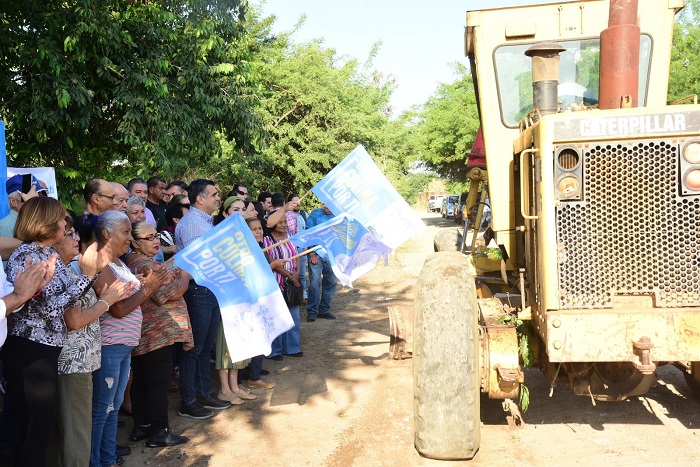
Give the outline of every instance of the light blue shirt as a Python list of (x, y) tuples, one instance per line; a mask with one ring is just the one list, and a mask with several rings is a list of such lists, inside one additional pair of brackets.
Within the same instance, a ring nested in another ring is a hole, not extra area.
[(0, 236), (13, 237), (14, 229), (18, 216), (18, 212), (12, 209), (11, 209), (8, 215), (1, 220), (0, 221)]
[(202, 236), (213, 228), (213, 216), (204, 212), (194, 207), (190, 207), (189, 213), (185, 214), (177, 225), (175, 231), (175, 235), (176, 251), (179, 252), (195, 240)]

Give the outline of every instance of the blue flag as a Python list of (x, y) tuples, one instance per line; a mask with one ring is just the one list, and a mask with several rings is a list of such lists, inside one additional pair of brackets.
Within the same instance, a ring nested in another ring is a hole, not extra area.
[(197, 284), (209, 288), (215, 295), (219, 304), (230, 358), (236, 362), (259, 355), (268, 355), (271, 351), (271, 344), (275, 337), (292, 328), (294, 324), (291, 315), (263, 252), (240, 214), (235, 213), (173, 256), (175, 264), (190, 274)]
[(336, 276), (342, 284), (352, 287), (352, 282), (372, 270), (383, 256), (386, 261), (392, 249), (379, 240), (357, 220), (346, 214), (342, 214), (323, 223), (290, 237), (290, 241), (299, 247), (322, 246), (317, 252), (320, 256), (327, 257)]
[(335, 214), (347, 213), (356, 219), (386, 245), (394, 249), (416, 234), (422, 232), (426, 227), (420, 218), (398, 193), (374, 162), (362, 145), (356, 148), (319, 182), (312, 188), (312, 192)]

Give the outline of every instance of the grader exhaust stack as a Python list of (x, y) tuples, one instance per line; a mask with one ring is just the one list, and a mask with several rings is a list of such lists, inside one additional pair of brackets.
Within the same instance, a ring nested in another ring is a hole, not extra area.
[(623, 107), (638, 107), (639, 66), (640, 46), (640, 28), (637, 24), (638, 8), (638, 0), (611, 0), (608, 28), (602, 31), (600, 37), (600, 74), (599, 109), (615, 109)]

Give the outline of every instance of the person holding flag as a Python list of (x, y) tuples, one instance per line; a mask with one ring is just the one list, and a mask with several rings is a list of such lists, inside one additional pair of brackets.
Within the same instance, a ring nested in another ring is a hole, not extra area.
[[(197, 419), (206, 419), (213, 416), (212, 409), (219, 410), (231, 407), (231, 402), (221, 400), (213, 394), (211, 385), (210, 364), (210, 352), (214, 348), (216, 336), (221, 318), (219, 306), (216, 296), (209, 288), (199, 285), (192, 279), (184, 296), (190, 318), (194, 344), (194, 348), (183, 352), (179, 365), (180, 375), (181, 404), (178, 413), (181, 416)], [(213, 229), (213, 213), (219, 208), (220, 198), (213, 181), (206, 179), (197, 179), (190, 184), (188, 192), (190, 203), (190, 211), (182, 217), (175, 230), (175, 239), (178, 252)]]
[[(317, 318), (322, 319), (336, 320), (336, 316), (330, 312), (331, 303), (337, 287), (337, 279), (332, 269), (330, 261), (326, 258), (319, 256), (314, 250), (309, 255), (308, 293), (307, 316), (307, 322), (314, 322)], [(321, 207), (311, 212), (306, 221), (306, 228), (310, 229), (336, 217), (324, 203)]]
[[(296, 287), (300, 287), (299, 276), (299, 266), (300, 262), (298, 257), (294, 258), (297, 254), (297, 248), (293, 243), (288, 241), (287, 224), (286, 219), (282, 218), (275, 226), (270, 236), (263, 237), (263, 246), (269, 249), (268, 254), (272, 260), (288, 260), (283, 265), (273, 268), (275, 278), (281, 290), (283, 290), (287, 281), (293, 283)], [(300, 341), (299, 337), (300, 325), (299, 305), (288, 303), (288, 307), (294, 323), (294, 327), (276, 338), (272, 344), (272, 350), (268, 358), (275, 360), (282, 360), (284, 355), (295, 357), (302, 357), (303, 353), (300, 349)]]

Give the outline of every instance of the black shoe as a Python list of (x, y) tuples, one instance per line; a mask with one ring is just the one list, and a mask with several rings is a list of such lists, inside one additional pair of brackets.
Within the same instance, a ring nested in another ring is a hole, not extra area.
[(130, 455), (131, 453), (131, 449), (129, 446), (117, 445), (116, 448), (116, 455), (121, 457)]
[(149, 438), (149, 431), (150, 425), (136, 425), (133, 430), (129, 437), (129, 440), (136, 442)]
[(307, 317), (307, 322), (314, 322), (316, 319), (317, 315), (312, 313), (309, 313)]
[(276, 355), (275, 356), (267, 357), (264, 358), (271, 360), (279, 361), (283, 360), (283, 356), (281, 355)]
[(199, 402), (196, 401), (191, 404), (187, 404), (181, 403), (178, 413), (178, 415), (185, 417), (201, 420), (211, 418), (214, 414), (212, 411), (202, 406)]
[(115, 461), (117, 465), (121, 465), (120, 466), (124, 464), (124, 458), (120, 456), (117, 456)]
[(147, 443), (146, 441), (146, 446), (151, 448), (158, 447), (174, 446), (188, 442), (189, 438), (182, 436), (176, 435), (170, 432), (169, 428), (165, 428), (157, 431), (149, 437)]
[(231, 402), (222, 400), (212, 394), (204, 396), (197, 396), (198, 402), (204, 407), (208, 409), (218, 410), (222, 410), (231, 407)]
[(269, 371), (265, 369), (261, 369), (260, 371), (260, 375), (269, 375), (270, 373)]
[(286, 356), (293, 357), (303, 357), (304, 355), (305, 354), (301, 351), (296, 353), (290, 354), (285, 354)]
[(336, 316), (329, 312), (326, 313), (317, 315), (317, 318), (322, 319), (335, 320), (336, 318)]

